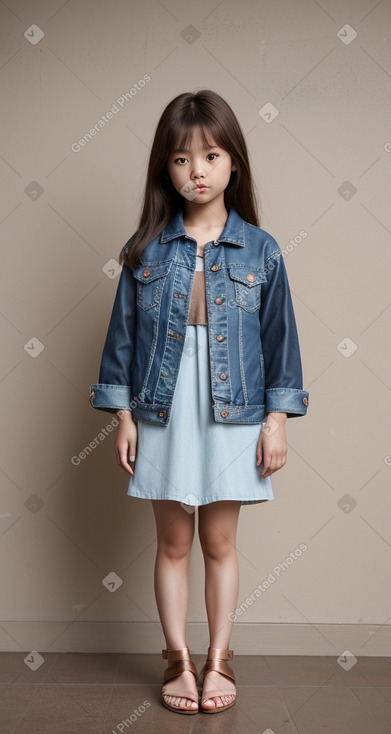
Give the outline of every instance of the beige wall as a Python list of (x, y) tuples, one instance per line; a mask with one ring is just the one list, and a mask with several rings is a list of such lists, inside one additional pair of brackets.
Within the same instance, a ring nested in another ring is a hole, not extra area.
[[(152, 135), (164, 105), (180, 92), (206, 87), (216, 90), (233, 106), (245, 133), (262, 205), (262, 227), (275, 236), (283, 250), (297, 236), (285, 254), (301, 342), (305, 388), (311, 392), (308, 416), (288, 420), (288, 464), (273, 477), (275, 501), (242, 509), (238, 538), (241, 605), (268, 577), (272, 584), (238, 616), (230, 643), (237, 653), (250, 653), (390, 655), (390, 431), (390, 150), (390, 3), (372, 0), (308, 2), (279, 1), (165, 2), (10, 0), (0, 4), (2, 41), (0, 84), (3, 118), (0, 165), (3, 182), (1, 202), (1, 402), (2, 408), (0, 542), (1, 583), (0, 646), (2, 650), (70, 650), (159, 652), (164, 643), (153, 592), (155, 530), (151, 503), (126, 496), (128, 477), (115, 463), (113, 433), (77, 466), (71, 462), (113, 418), (89, 407), (89, 383), (95, 382), (118, 277), (110, 278), (104, 269), (135, 229)], [(203, 593), (203, 561), (196, 535), (190, 566), (189, 644), (197, 653), (207, 649), (207, 632)], [(115, 103), (120, 109), (78, 153), (71, 148)], [(146, 75), (152, 78), (121, 108), (117, 100)], [(110, 593), (101, 580), (114, 571), (124, 583)], [(269, 123), (258, 112), (271, 103), (280, 113)], [(23, 35), (34, 23), (45, 33), (39, 42), (36, 30)], [(308, 548), (298, 558), (291, 558), (302, 543)]]

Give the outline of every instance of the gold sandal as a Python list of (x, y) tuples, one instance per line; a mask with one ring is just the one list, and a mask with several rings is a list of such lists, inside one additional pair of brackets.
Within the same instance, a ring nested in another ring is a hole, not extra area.
[[(235, 676), (231, 666), (225, 661), (233, 659), (233, 650), (223, 650), (209, 647), (207, 661), (201, 671), (200, 675), (202, 686), (204, 685), (205, 677), (208, 672), (213, 670), (230, 679), (235, 683)], [(222, 706), (216, 706), (206, 709), (202, 705), (205, 701), (215, 697), (228, 696), (234, 695), (232, 690), (217, 689), (209, 692), (207, 696), (201, 696), (200, 706), (200, 710), (206, 713), (215, 713), (223, 711), (233, 706), (236, 700), (236, 696), (232, 702)]]
[(199, 704), (199, 695), (196, 699), (192, 690), (172, 690), (165, 692), (165, 688), (164, 684), (170, 680), (177, 677), (186, 670), (191, 671), (194, 675), (197, 682), (197, 671), (195, 665), (190, 656), (189, 647), (178, 650), (162, 650), (162, 657), (171, 661), (164, 673), (162, 690), (161, 691), (161, 700), (163, 705), (170, 710), (183, 714), (194, 714), (198, 713), (199, 709), (186, 708), (186, 709), (167, 703), (164, 698), (164, 695), (168, 695), (183, 698), (187, 698)]

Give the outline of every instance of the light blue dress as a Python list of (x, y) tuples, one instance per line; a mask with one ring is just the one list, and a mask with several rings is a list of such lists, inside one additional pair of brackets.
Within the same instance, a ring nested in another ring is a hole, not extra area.
[[(138, 421), (138, 436), (134, 477), (130, 477), (127, 494), (138, 498), (175, 500), (190, 508), (222, 500), (241, 501), (241, 505), (254, 504), (274, 499), (271, 477), (261, 478), (264, 465), (256, 466), (256, 449), (262, 424), (225, 424), (214, 421), (212, 406), (209, 358), (208, 353), (208, 329), (207, 325), (187, 324), (184, 347), (168, 425), (161, 426)], [(197, 257), (197, 269), (203, 269), (203, 259)]]

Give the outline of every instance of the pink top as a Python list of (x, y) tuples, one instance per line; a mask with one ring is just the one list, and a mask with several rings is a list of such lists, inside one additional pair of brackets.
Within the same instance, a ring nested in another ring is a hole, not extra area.
[(191, 295), (189, 315), (188, 324), (201, 324), (205, 325), (208, 323), (207, 314), (204, 266), (204, 261), (202, 257), (197, 256), (196, 267)]

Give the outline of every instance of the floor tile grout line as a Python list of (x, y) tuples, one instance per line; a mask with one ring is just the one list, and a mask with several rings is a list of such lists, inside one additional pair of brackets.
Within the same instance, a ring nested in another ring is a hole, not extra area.
[[(391, 691), (391, 685), (364, 685), (352, 683), (345, 683), (327, 684), (303, 683), (299, 684), (291, 683), (249, 684), (237, 684), (236, 687), (244, 689), (249, 688), (258, 688), (262, 689), (273, 688), (320, 688), (335, 688), (337, 689), (344, 688), (364, 690), (376, 690), (383, 689)], [(138, 683), (134, 682), (130, 683), (106, 683), (90, 682), (86, 683), (74, 682), (47, 682), (25, 683), (21, 682), (17, 683), (0, 682), (0, 686), (8, 687), (53, 687), (74, 686), (81, 687), (105, 687), (118, 688), (123, 687), (136, 688), (148, 686), (149, 687), (161, 687), (161, 683), (142, 682)]]

